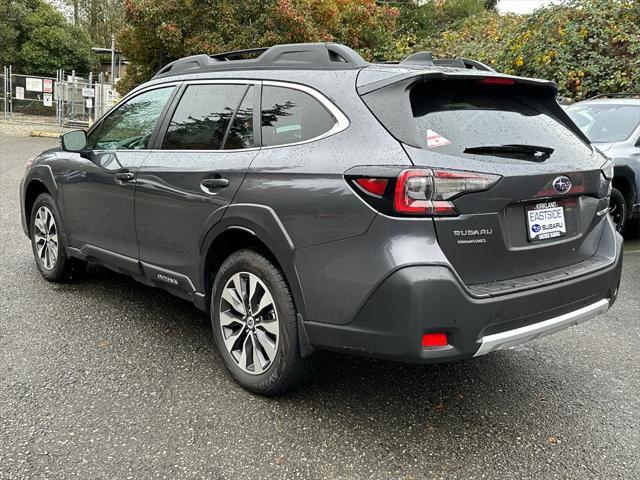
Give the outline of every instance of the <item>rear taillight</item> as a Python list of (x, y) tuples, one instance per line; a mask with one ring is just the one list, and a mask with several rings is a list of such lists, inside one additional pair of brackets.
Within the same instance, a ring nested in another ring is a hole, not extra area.
[(401, 170), (391, 167), (356, 167), (345, 174), (347, 179), (354, 189), (366, 202), (377, 210), (388, 215), (403, 216), (456, 216), (460, 214), (453, 203), (455, 198), (467, 193), (488, 190), (496, 184), (501, 177), (497, 175), (452, 170), (415, 168)]
[(396, 183), (394, 198), (394, 210), (399, 213), (406, 214), (419, 214), (433, 216), (455, 216), (459, 213), (451, 200), (465, 193), (489, 189), (501, 178), (497, 175), (481, 174), (469, 172), (446, 170), (422, 169), (409, 169), (401, 172)]

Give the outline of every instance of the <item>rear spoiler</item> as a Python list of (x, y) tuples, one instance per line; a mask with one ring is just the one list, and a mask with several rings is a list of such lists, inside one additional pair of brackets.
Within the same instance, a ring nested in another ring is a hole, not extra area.
[(368, 84), (357, 86), (358, 95), (365, 95), (379, 89), (384, 88), (396, 83), (404, 82), (411, 80), (410, 84), (416, 83), (420, 81), (436, 80), (441, 79), (464, 80), (503, 79), (503, 81), (511, 81), (515, 84), (522, 85), (528, 85), (538, 87), (549, 88), (554, 97), (556, 96), (558, 91), (557, 84), (551, 81), (516, 76), (496, 74), (485, 71), (470, 70), (458, 72), (426, 71), (413, 71), (393, 76)]

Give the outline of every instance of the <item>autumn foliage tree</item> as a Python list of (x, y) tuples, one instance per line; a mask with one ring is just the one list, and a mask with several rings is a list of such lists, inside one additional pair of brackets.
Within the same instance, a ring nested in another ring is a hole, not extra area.
[(578, 100), (602, 93), (640, 91), (640, 2), (629, 0), (568, 0), (567, 2), (538, 9), (530, 15), (500, 15), (488, 12), (469, 18), (456, 28), (419, 41), (421, 47), (435, 52), (440, 56), (460, 56), (477, 59), (491, 65), (499, 71), (512, 74), (553, 80), (558, 84), (561, 94)]
[(379, 4), (374, 0), (125, 0), (125, 15), (127, 26), (119, 33), (118, 46), (131, 63), (119, 89), (125, 91), (148, 79), (165, 64), (180, 57), (201, 53), (213, 53), (293, 42), (335, 41), (344, 43), (356, 49), (367, 59), (395, 58), (409, 51), (407, 40), (394, 34), (399, 11), (395, 8)]

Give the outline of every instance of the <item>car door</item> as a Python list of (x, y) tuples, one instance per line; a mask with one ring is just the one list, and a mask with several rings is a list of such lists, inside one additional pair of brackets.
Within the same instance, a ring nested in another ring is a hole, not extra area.
[(259, 92), (259, 82), (226, 80), (201, 83), (185, 83), (177, 95), (162, 127), (154, 149), (139, 169), (135, 203), (135, 218), (140, 247), (140, 259), (151, 280), (164, 282), (181, 290), (194, 291), (190, 279), (195, 278), (201, 260), (200, 249), (204, 234), (219, 220), (241, 184), (248, 168), (258, 149), (254, 135)]
[(133, 211), (136, 173), (146, 156), (160, 117), (176, 88), (175, 84), (150, 89), (133, 96), (111, 112), (89, 133), (88, 144), (90, 151), (86, 154), (76, 156), (63, 178), (63, 203), (67, 227), (70, 233), (72, 247), (80, 249), (83, 253), (107, 260), (122, 256), (137, 260), (138, 250)]

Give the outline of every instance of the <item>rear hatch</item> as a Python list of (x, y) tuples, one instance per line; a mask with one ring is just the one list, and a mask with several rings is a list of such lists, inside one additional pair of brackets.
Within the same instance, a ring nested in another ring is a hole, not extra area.
[(452, 199), (458, 214), (454, 216), (433, 216), (439, 244), (462, 280), (469, 285), (523, 278), (577, 264), (593, 257), (596, 252), (605, 222), (609, 182), (602, 170), (607, 159), (590, 147), (587, 140), (555, 101), (556, 87), (548, 82), (451, 70), (402, 76), (359, 88), (362, 98), (377, 118), (401, 142), (414, 165), (418, 167), (499, 175), (501, 179), (487, 191), (467, 193)]

